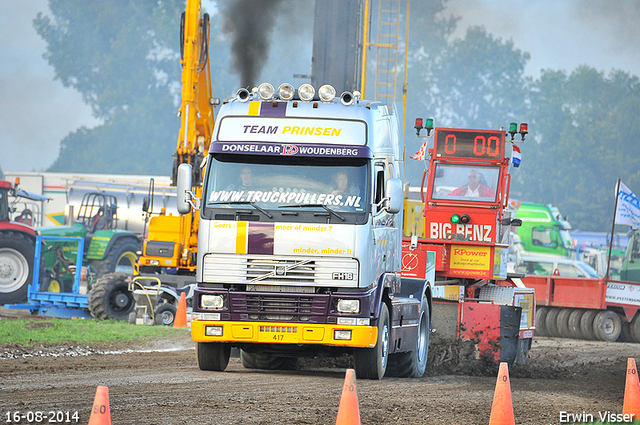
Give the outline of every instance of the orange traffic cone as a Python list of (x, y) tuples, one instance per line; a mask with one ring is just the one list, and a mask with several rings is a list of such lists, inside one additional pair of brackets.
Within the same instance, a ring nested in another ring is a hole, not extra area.
[(111, 425), (111, 418), (109, 400), (108, 391), (108, 387), (104, 386), (98, 386), (96, 392), (90, 418), (88, 425)]
[(355, 369), (347, 369), (342, 393), (337, 416), (336, 425), (361, 425), (360, 417), (357, 394), (355, 374)]
[(634, 414), (633, 419), (640, 419), (640, 384), (637, 372), (636, 363), (634, 358), (628, 358), (626, 375), (625, 391), (623, 405), (623, 415), (630, 414)]
[(174, 319), (173, 326), (175, 328), (182, 328), (187, 327), (187, 314), (186, 301), (186, 297), (184, 291), (180, 295), (177, 311)]
[(501, 362), (500, 364), (496, 387), (495, 389), (491, 412), (489, 425), (515, 425), (509, 377), (507, 363)]

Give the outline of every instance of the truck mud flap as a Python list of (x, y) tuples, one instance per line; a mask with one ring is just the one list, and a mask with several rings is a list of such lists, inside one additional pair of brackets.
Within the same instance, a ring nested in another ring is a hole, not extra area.
[(475, 358), (490, 360), (496, 363), (506, 362), (512, 365), (516, 358), (519, 334), (521, 308), (517, 307), (485, 303), (465, 302), (460, 304), (456, 302), (442, 302), (433, 300), (432, 328), (436, 330), (432, 337), (432, 344), (452, 344), (462, 341), (469, 341), (475, 344)]

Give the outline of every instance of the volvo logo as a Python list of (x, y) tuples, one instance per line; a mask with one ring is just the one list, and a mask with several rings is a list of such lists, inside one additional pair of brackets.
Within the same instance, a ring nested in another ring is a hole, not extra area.
[(286, 274), (286, 267), (282, 265), (280, 265), (275, 267), (275, 274), (278, 276), (285, 276)]

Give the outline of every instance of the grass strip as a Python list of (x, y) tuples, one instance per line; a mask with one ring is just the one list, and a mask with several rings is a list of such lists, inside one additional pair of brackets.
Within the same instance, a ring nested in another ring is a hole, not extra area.
[(15, 344), (27, 347), (42, 344), (75, 344), (84, 345), (99, 342), (104, 343), (113, 342), (134, 341), (138, 342), (160, 338), (182, 337), (189, 334), (189, 330), (185, 328), (177, 328), (162, 326), (131, 325), (126, 322), (103, 320), (62, 319), (58, 318), (44, 319), (32, 319), (0, 320), (0, 345), (11, 345)]

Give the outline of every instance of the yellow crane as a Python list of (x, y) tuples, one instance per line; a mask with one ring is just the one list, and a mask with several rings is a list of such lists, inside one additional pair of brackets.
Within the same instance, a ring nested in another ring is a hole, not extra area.
[[(203, 12), (200, 0), (187, 0), (186, 9), (182, 16), (180, 30), (181, 39), (182, 97), (179, 112), (181, 123), (173, 165), (172, 185), (175, 185), (176, 171), (180, 164), (192, 164), (194, 172), (192, 192), (199, 198), (202, 190), (202, 178), (204, 169), (201, 165), (208, 151), (214, 127), (214, 108), (219, 102), (212, 94), (209, 52), (209, 36), (210, 28), (209, 15)], [(179, 216), (161, 214), (150, 217), (148, 233), (139, 262), (140, 275), (158, 274), (162, 282), (176, 286), (187, 283), (196, 270), (198, 219), (195, 213)], [(174, 268), (168, 277), (161, 269)]]

